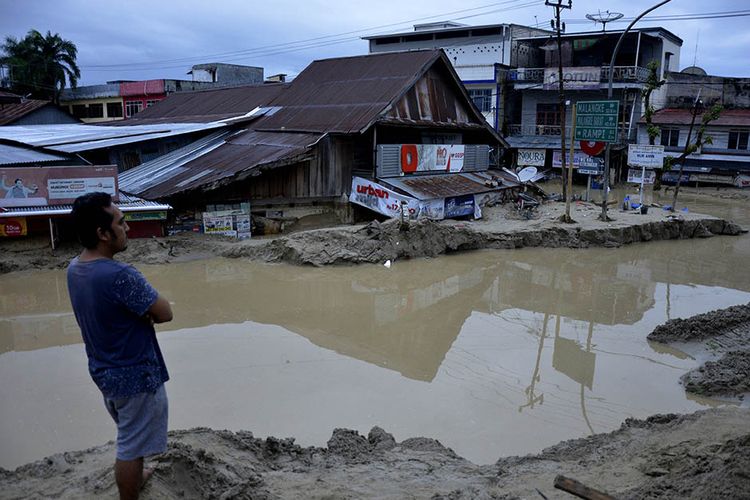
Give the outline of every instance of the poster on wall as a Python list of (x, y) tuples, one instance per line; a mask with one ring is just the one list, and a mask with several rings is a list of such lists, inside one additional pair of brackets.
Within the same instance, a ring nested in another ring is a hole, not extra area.
[(104, 192), (112, 195), (114, 201), (118, 201), (117, 166), (94, 166), (76, 167), (36, 167), (8, 168), (0, 169), (0, 207), (21, 207), (70, 204), (79, 196), (91, 192)]
[(27, 235), (27, 225), (25, 216), (18, 218), (0, 218), (0, 237), (18, 237)]
[(465, 145), (406, 144), (401, 145), (400, 165), (402, 173), (427, 172), (433, 171), (452, 172), (461, 172), (464, 164), (465, 150)]

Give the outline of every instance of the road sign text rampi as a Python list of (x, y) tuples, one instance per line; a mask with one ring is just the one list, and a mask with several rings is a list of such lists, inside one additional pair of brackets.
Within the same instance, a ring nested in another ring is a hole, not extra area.
[(615, 142), (617, 134), (619, 105), (619, 101), (581, 101), (576, 104), (575, 139), (581, 141), (590, 141)]

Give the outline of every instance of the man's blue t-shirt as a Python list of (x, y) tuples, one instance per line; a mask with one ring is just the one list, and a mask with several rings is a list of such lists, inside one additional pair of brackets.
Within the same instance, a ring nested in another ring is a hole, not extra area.
[(107, 258), (81, 262), (75, 257), (68, 268), (68, 288), (75, 316), (81, 330), (89, 362), (89, 371), (94, 381), (105, 397), (114, 399), (127, 397), (144, 392), (152, 392), (169, 379), (168, 373), (151, 323), (144, 315), (158, 297), (158, 293), (135, 267)]

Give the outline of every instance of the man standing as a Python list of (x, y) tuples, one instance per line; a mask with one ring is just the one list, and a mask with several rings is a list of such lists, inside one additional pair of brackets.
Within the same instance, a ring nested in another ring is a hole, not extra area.
[(164, 384), (169, 378), (152, 324), (171, 321), (172, 315), (170, 303), (154, 289), (134, 267), (114, 260), (113, 255), (126, 249), (128, 226), (120, 209), (113, 205), (111, 195), (104, 193), (90, 193), (75, 199), (72, 215), (79, 241), (85, 248), (79, 256), (73, 259), (68, 269), (68, 287), (72, 305), (85, 345), (91, 377), (103, 394), (105, 406), (117, 425), (117, 456), (115, 464), (115, 477), (121, 499), (137, 499), (142, 485), (152, 472), (143, 469), (143, 457), (166, 451), (168, 406)]

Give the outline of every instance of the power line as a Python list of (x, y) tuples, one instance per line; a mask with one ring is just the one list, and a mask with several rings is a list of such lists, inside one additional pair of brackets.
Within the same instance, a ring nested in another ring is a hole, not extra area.
[[(506, 5), (511, 6), (503, 9), (497, 9), (461, 17), (456, 19), (467, 19), (502, 11), (513, 10), (539, 4), (541, 0), (530, 1), (524, 0), (506, 0), (472, 8), (464, 9), (408, 20), (334, 34), (287, 42), (221, 53), (172, 59), (117, 64), (95, 65), (89, 65), (81, 67), (86, 69), (103, 68), (120, 69), (124, 67), (138, 67), (142, 69), (158, 69), (164, 68), (163, 64), (168, 64), (180, 62), (186, 63), (198, 59), (207, 59), (219, 57), (224, 58), (234, 58), (253, 55), (257, 57), (264, 55), (264, 52), (271, 50), (270, 55), (278, 54), (280, 49), (299, 50), (349, 41), (359, 39), (360, 36), (350, 37), (345, 35), (350, 35), (422, 21), (458, 14), (480, 10)], [(525, 1), (527, 3), (520, 5), (512, 5)], [(154, 68), (145, 67), (155, 66)]]
[[(734, 17), (745, 17), (750, 16), (750, 10), (737, 10), (733, 11), (727, 11), (713, 12), (680, 14), (653, 16), (645, 16), (642, 21), (674, 21), (691, 20), (716, 19)], [(566, 20), (566, 24), (588, 24), (592, 21), (583, 18)], [(611, 22), (617, 23), (633, 21), (634, 17), (625, 17)], [(536, 27), (542, 25), (537, 22)]]

